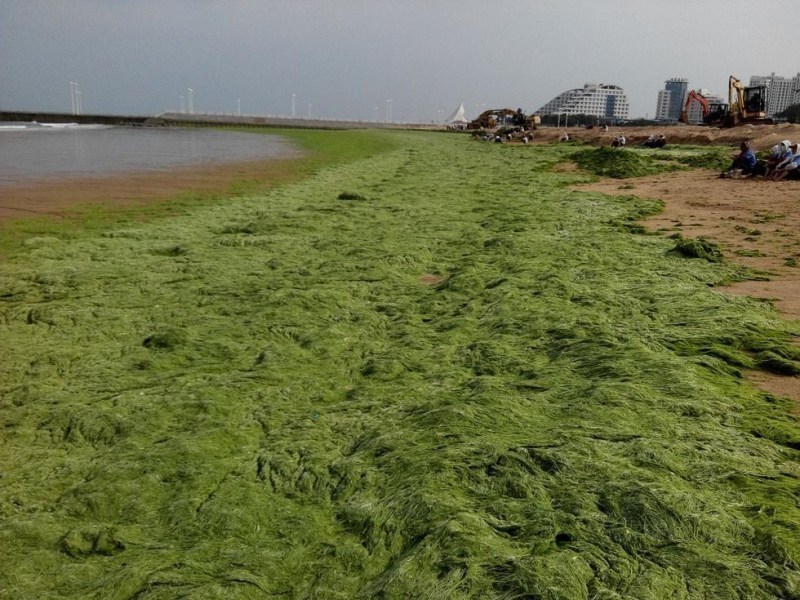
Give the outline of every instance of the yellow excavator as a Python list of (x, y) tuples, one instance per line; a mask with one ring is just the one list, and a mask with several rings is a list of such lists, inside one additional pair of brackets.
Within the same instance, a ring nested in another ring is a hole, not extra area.
[(729, 110), (722, 126), (729, 127), (747, 123), (758, 124), (772, 123), (771, 119), (767, 119), (766, 110), (767, 86), (757, 86), (745, 87), (737, 77), (729, 76)]

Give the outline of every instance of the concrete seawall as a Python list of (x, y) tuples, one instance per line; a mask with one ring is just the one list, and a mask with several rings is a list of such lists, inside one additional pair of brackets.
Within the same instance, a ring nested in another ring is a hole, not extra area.
[(320, 119), (307, 119), (270, 116), (214, 114), (163, 113), (153, 116), (119, 115), (77, 115), (57, 113), (11, 111), (0, 111), (0, 121), (18, 122), (99, 124), (130, 126), (223, 126), (240, 127), (244, 126), (286, 128), (325, 129), (416, 129), (439, 130), (444, 126), (406, 123), (390, 123)]

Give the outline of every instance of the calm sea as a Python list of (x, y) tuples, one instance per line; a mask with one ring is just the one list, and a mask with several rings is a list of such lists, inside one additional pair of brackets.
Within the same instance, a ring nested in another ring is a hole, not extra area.
[(286, 158), (299, 155), (299, 150), (287, 140), (275, 135), (196, 129), (113, 127), (103, 126), (48, 126), (17, 123), (0, 123), (0, 186), (74, 177), (101, 177), (116, 173), (138, 171), (166, 171), (176, 167), (256, 160), (264, 158)]

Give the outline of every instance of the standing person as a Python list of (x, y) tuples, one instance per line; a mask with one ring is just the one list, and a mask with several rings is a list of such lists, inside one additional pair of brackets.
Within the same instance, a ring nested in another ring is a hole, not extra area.
[(749, 141), (743, 141), (740, 145), (740, 152), (737, 154), (728, 170), (722, 173), (719, 177), (733, 177), (737, 172), (743, 177), (748, 177), (752, 175), (757, 161), (756, 156)]

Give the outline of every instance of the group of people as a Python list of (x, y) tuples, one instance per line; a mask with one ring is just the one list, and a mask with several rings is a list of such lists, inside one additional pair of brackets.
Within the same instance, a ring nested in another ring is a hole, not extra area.
[(667, 144), (667, 140), (664, 134), (655, 135), (653, 134), (648, 137), (641, 145), (648, 148), (663, 148)]
[(620, 136), (615, 136), (611, 143), (612, 148), (613, 147), (622, 147), (626, 145), (627, 141), (624, 135), (618, 135)]
[(787, 178), (792, 179), (800, 179), (800, 148), (797, 141), (793, 143), (788, 140), (785, 140), (771, 148), (768, 156), (762, 160), (758, 160), (750, 142), (744, 140), (740, 145), (740, 151), (733, 160), (729, 168), (721, 173), (720, 177), (727, 178), (747, 178), (757, 176), (770, 180), (780, 181)]

